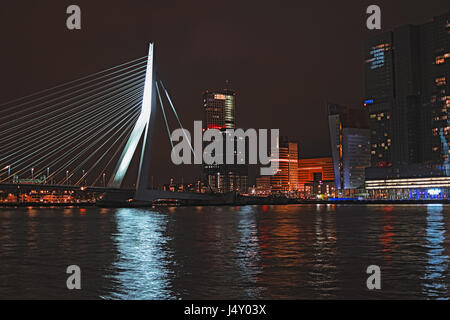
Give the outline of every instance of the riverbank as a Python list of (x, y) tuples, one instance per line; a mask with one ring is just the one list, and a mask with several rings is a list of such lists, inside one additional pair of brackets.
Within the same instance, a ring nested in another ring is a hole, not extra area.
[(38, 202), (23, 202), (17, 203), (13, 202), (10, 202), (6, 203), (0, 203), (0, 208), (3, 207), (91, 207), (96, 206), (96, 203), (92, 202), (88, 202), (60, 203)]
[(450, 199), (415, 200), (389, 200), (379, 199), (373, 200), (369, 199), (359, 200), (352, 200), (348, 199), (342, 200), (306, 200), (277, 198), (262, 198), (258, 199), (236, 199), (235, 201), (228, 203), (212, 203), (196, 201), (160, 201), (155, 203), (143, 202), (101, 202), (95, 203), (91, 202), (59, 203), (46, 203), (42, 202), (16, 203), (0, 203), (0, 207), (91, 207), (95, 206), (100, 207), (116, 208), (127, 207), (139, 207), (143, 208), (150, 207), (171, 207), (175, 206), (179, 207), (206, 206), (234, 206), (257, 205), (278, 205), (301, 204), (324, 204), (329, 205), (344, 204), (348, 205), (381, 204), (389, 205), (410, 204), (450, 204)]

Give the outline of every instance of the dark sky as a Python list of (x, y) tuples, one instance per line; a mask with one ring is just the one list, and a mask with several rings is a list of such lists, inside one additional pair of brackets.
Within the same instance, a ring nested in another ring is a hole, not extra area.
[[(363, 98), (363, 41), (377, 32), (366, 30), (366, 7), (371, 4), (380, 5), (382, 13), (382, 32), (409, 23), (421, 23), (450, 10), (450, 0), (410, 1), (297, 1), (186, 1), (99, 1), (70, 1), (18, 0), (0, 5), (0, 71), (0, 103), (128, 61), (146, 54), (149, 41), (156, 41), (156, 62), (160, 76), (165, 82), (186, 127), (191, 129), (193, 120), (203, 120), (201, 97), (204, 90), (224, 87), (225, 80), (231, 80), (230, 87), (237, 92), (237, 126), (245, 128), (280, 128), (281, 133), (299, 141), (301, 158), (330, 155), (325, 101), (358, 106)], [(187, 179), (197, 173), (169, 166), (169, 140), (160, 121), (155, 137), (155, 160), (152, 167), (161, 181), (170, 175), (179, 178), (184, 173)], [(80, 5), (82, 12), (82, 31), (69, 31), (66, 27), (66, 7), (71, 4)]]

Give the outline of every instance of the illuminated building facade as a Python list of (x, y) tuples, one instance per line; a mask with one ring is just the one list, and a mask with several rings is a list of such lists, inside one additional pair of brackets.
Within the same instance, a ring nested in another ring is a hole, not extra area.
[(393, 61), (392, 36), (389, 32), (378, 36), (376, 39), (371, 39), (366, 44), (365, 71), (366, 98), (363, 105), (368, 108), (371, 133), (371, 162), (372, 166), (387, 166), (391, 165), (391, 148), (392, 140), (391, 123), (394, 88), (394, 74)]
[(271, 181), (270, 176), (261, 176), (256, 178), (256, 186), (255, 191), (256, 195), (262, 196), (266, 196), (271, 194)]
[[(366, 90), (364, 104), (369, 112), (371, 135), (371, 167), (366, 170), (366, 187), (370, 190), (376, 190), (369, 187), (373, 181), (405, 179), (426, 179), (435, 177), (450, 176), (450, 122), (449, 118), (450, 104), (450, 13), (446, 13), (420, 25), (407, 25), (379, 35), (367, 41), (365, 47), (365, 84)], [(378, 191), (378, 195), (385, 194), (397, 198), (397, 191), (403, 195), (407, 194), (411, 197), (415, 197), (416, 191), (410, 193), (403, 190), (407, 184), (394, 184), (382, 191)], [(423, 188), (410, 184), (411, 188), (417, 189), (421, 196), (427, 196), (427, 188), (433, 183), (424, 182)]]
[(235, 129), (235, 92), (227, 89), (226, 90), (212, 91), (206, 91), (203, 96), (203, 102), (204, 112), (205, 118), (204, 125), (206, 129)]
[(334, 182), (334, 172), (333, 161), (331, 157), (327, 157), (325, 158), (321, 158), (299, 159), (298, 166), (298, 177), (299, 191), (302, 197), (309, 198), (320, 196), (326, 196), (324, 197), (334, 196), (335, 187)]
[[(429, 117), (431, 120), (431, 135), (430, 143), (427, 142), (423, 147), (425, 153), (430, 154), (430, 157), (425, 157), (426, 160), (430, 160), (434, 163), (438, 163), (444, 166), (445, 174), (450, 177), (450, 166), (449, 162), (450, 152), (450, 13), (437, 17), (433, 21), (426, 24), (422, 27), (422, 32), (423, 36), (429, 44), (426, 51), (424, 64), (422, 72), (426, 75), (422, 82), (423, 99), (422, 99), (424, 107), (431, 110)], [(428, 131), (430, 128), (424, 128)]]
[(279, 150), (279, 158), (272, 161), (279, 161), (278, 172), (270, 178), (271, 184), (271, 193), (281, 194), (296, 195), (298, 191), (298, 160), (299, 156), (298, 147), (298, 142), (294, 141), (290, 141), (287, 137), (280, 137)]
[[(225, 89), (226, 90), (206, 91), (203, 96), (203, 104), (205, 121), (203, 130), (211, 129), (215, 129), (223, 131), (225, 142), (225, 129), (236, 129), (235, 118), (235, 92), (231, 90)], [(233, 191), (240, 193), (247, 193), (248, 175), (248, 165), (226, 164), (224, 156), (224, 164), (203, 165), (203, 171), (204, 179), (214, 192), (225, 193)], [(242, 155), (235, 154), (235, 164), (237, 157)], [(225, 153), (229, 151), (225, 150)]]
[(366, 190), (369, 198), (378, 199), (448, 199), (450, 196), (450, 177), (442, 175), (442, 166), (428, 163), (424, 164), (416, 164), (400, 167), (395, 167), (377, 168), (376, 173), (369, 172), (376, 168), (369, 168), (368, 173), (369, 179), (366, 180)]
[(364, 110), (351, 108), (335, 104), (328, 104), (328, 114), (330, 137), (332, 155), (334, 171), (335, 187), (339, 194), (346, 195), (355, 193), (356, 189), (364, 187), (365, 175), (365, 168), (370, 167), (370, 133), (367, 114)]

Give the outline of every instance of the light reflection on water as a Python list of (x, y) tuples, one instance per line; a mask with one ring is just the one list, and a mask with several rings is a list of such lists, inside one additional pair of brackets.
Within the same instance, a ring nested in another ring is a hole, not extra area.
[(167, 272), (167, 261), (171, 259), (170, 249), (167, 246), (168, 238), (164, 236), (164, 232), (167, 226), (167, 221), (168, 217), (152, 211), (139, 209), (127, 208), (117, 209), (115, 213), (117, 225), (117, 233), (113, 235), (114, 242), (117, 248), (116, 259), (112, 266), (115, 271), (111, 278), (116, 284), (115, 292), (105, 296), (105, 298), (123, 299), (168, 299), (172, 297), (169, 287), (169, 275)]
[(243, 288), (247, 297), (251, 299), (256, 299), (262, 295), (263, 289), (258, 287), (259, 277), (262, 271), (261, 264), (261, 250), (259, 243), (255, 208), (251, 206), (245, 206), (240, 208), (236, 213), (237, 219), (239, 220), (238, 227), (238, 231), (240, 235), (239, 240), (239, 245), (234, 250), (236, 257), (236, 263), (239, 269), (243, 284)]
[[(448, 205), (370, 205), (366, 206), (344, 205), (287, 205), (281, 206), (204, 207), (185, 207), (153, 209), (39, 208), (0, 209), (0, 298), (47, 298), (166, 299), (247, 299), (411, 298), (449, 299), (449, 278), (448, 274), (450, 211)], [(72, 263), (82, 268), (82, 291), (67, 291), (65, 268)], [(366, 267), (373, 264), (380, 265), (382, 274), (382, 289), (376, 292), (366, 289)]]
[(428, 262), (426, 266), (424, 280), (424, 292), (426, 296), (432, 298), (447, 299), (449, 298), (447, 286), (445, 279), (448, 273), (449, 256), (445, 254), (445, 250), (444, 246), (446, 229), (445, 228), (443, 213), (443, 206), (438, 204), (436, 205), (428, 205), (428, 209), (426, 233), (426, 242), (425, 246), (427, 249)]

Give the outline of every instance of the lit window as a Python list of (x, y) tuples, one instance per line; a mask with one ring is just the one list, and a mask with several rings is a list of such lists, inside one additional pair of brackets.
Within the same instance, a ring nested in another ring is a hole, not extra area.
[(445, 85), (446, 84), (446, 80), (445, 75), (444, 77), (440, 77), (435, 79), (435, 82), (437, 86)]
[(444, 56), (438, 56), (439, 57), (436, 57), (435, 62), (438, 66), (438, 64), (442, 64), (446, 61), (445, 60)]

